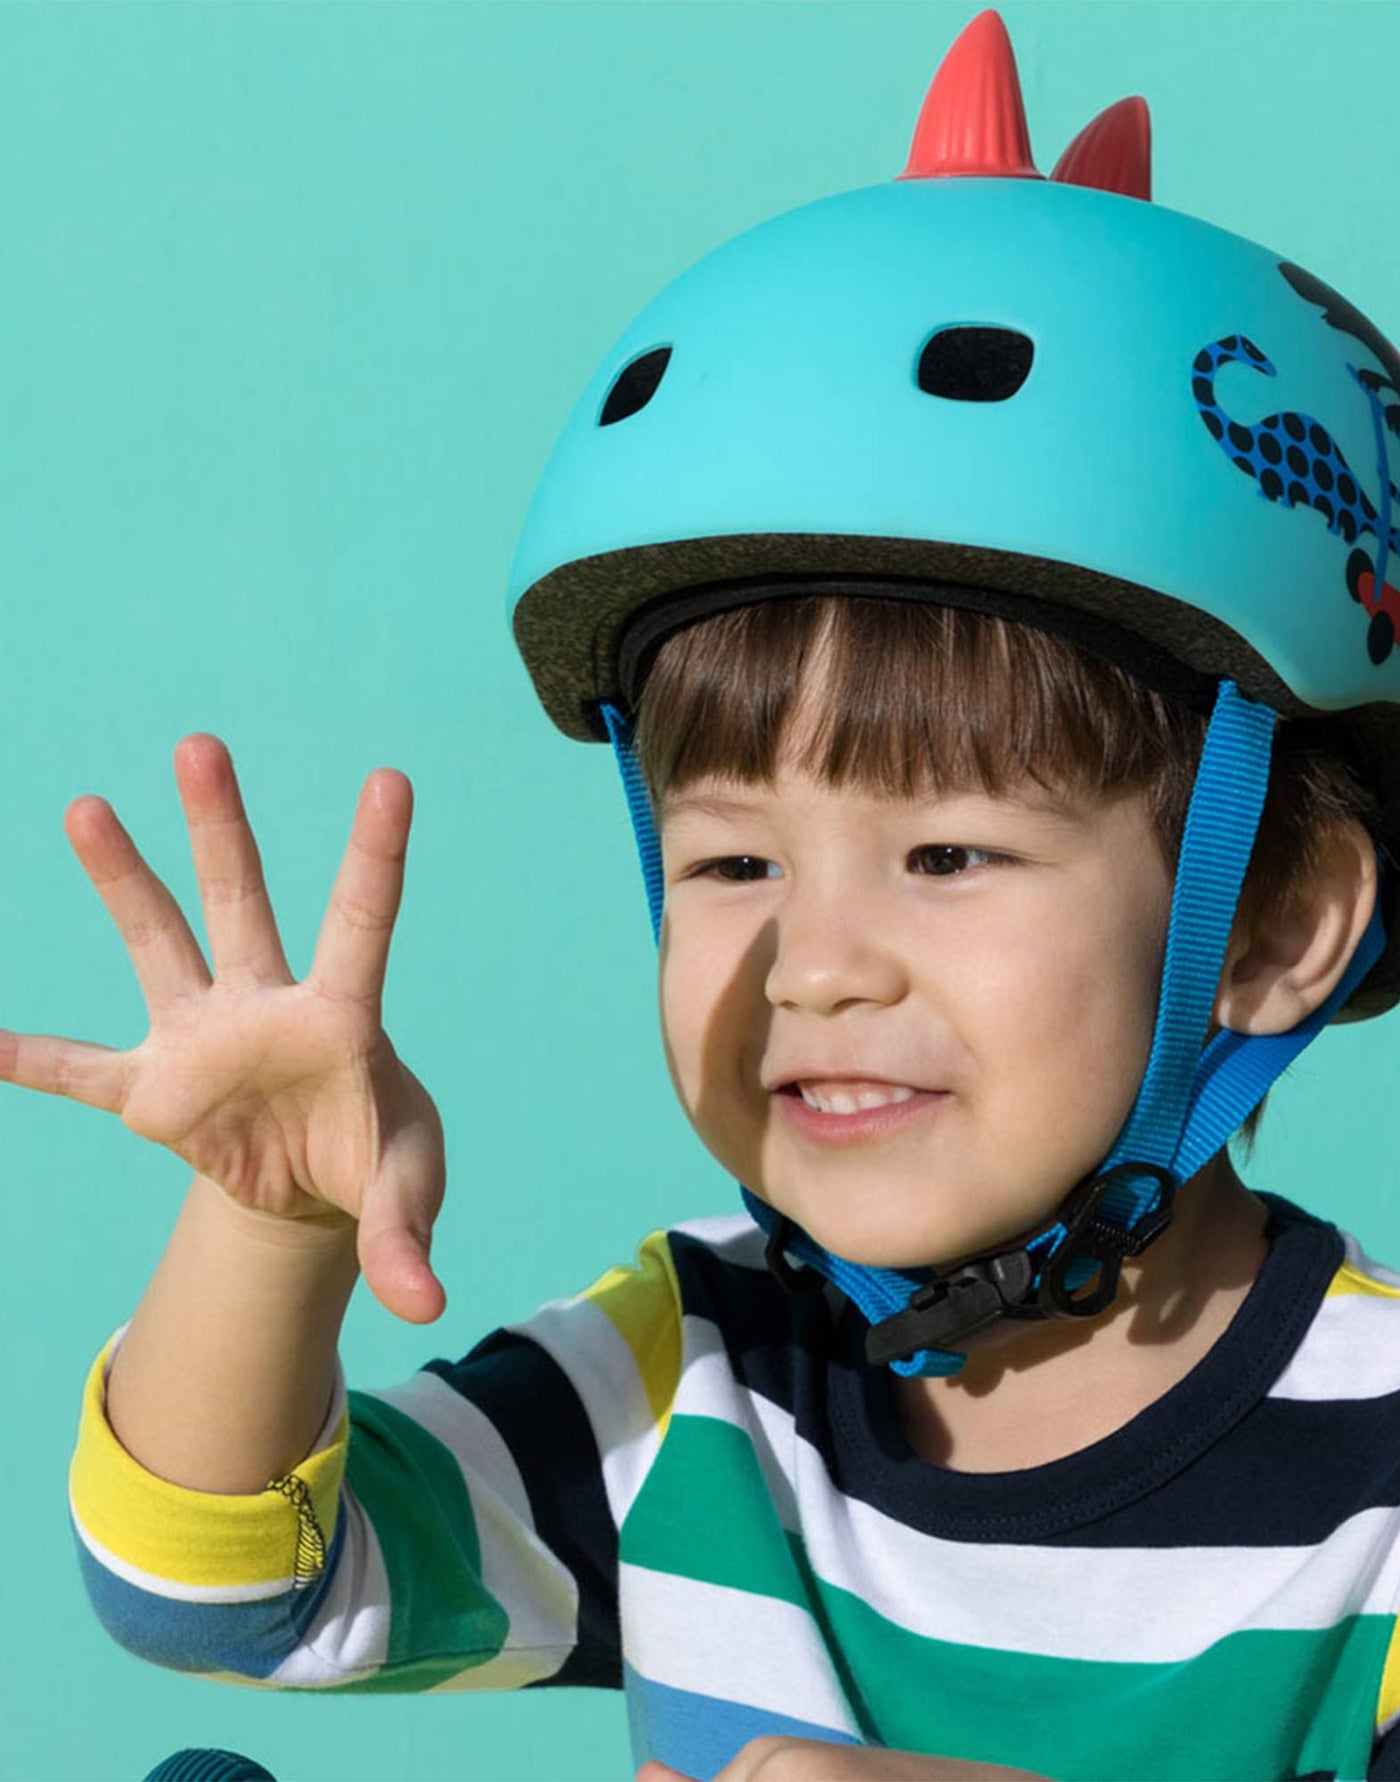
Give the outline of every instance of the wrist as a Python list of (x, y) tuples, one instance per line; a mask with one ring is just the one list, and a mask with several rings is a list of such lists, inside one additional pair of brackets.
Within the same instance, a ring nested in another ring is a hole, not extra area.
[(207, 1493), (256, 1493), (304, 1460), (322, 1431), (335, 1381), (337, 1340), (358, 1273), (355, 1222), (342, 1215), (336, 1222), (282, 1219), (240, 1206), (211, 1179), (196, 1175), (163, 1255), (114, 1357), (107, 1381), (106, 1414), (118, 1442), (148, 1471), (171, 1483)]
[(202, 1223), (206, 1221), (242, 1239), (282, 1251), (336, 1257), (355, 1254), (358, 1224), (353, 1215), (328, 1205), (319, 1210), (293, 1215), (278, 1214), (248, 1206), (232, 1197), (215, 1179), (195, 1172), (189, 1196)]

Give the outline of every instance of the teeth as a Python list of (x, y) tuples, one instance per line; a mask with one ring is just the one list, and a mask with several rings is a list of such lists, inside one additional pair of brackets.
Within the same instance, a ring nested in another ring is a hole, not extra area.
[(798, 1086), (804, 1102), (816, 1111), (846, 1115), (908, 1100), (916, 1093), (912, 1087), (891, 1085), (887, 1088), (862, 1090), (854, 1093), (844, 1089), (834, 1088), (825, 1091), (805, 1083)]

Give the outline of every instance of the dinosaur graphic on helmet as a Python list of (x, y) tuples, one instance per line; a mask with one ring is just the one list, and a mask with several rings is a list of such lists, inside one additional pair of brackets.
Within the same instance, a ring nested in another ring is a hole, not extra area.
[(1388, 559), (1400, 546), (1400, 532), (1393, 521), (1400, 495), (1391, 479), (1387, 431), (1400, 438), (1400, 401), (1382, 402), (1382, 390), (1400, 398), (1400, 356), (1366, 318), (1335, 291), (1298, 266), (1285, 262), (1279, 270), (1302, 298), (1321, 309), (1328, 325), (1351, 335), (1379, 360), (1382, 368), (1346, 366), (1370, 405), (1377, 457), (1379, 505), (1371, 500), (1328, 428), (1313, 416), (1293, 410), (1273, 414), (1250, 426), (1229, 418), (1215, 397), (1215, 375), (1222, 363), (1241, 362), (1268, 376), (1277, 376), (1276, 367), (1252, 340), (1236, 334), (1203, 347), (1193, 366), (1192, 387), (1203, 423), (1233, 464), (1257, 481), (1262, 495), (1287, 507), (1310, 507), (1322, 515), (1329, 531), (1351, 545), (1364, 533), (1378, 540), (1375, 560), (1359, 547), (1345, 561), (1345, 586), (1371, 617), (1366, 646), (1372, 664), (1384, 664), (1393, 648), (1400, 619), (1400, 591), (1384, 581)]

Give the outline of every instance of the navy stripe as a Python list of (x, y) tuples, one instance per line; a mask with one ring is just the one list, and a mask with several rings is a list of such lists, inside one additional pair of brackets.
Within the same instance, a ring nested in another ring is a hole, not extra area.
[(578, 1643), (562, 1669), (532, 1686), (621, 1687), (621, 1648), (617, 1604), (618, 1577), (617, 1534), (605, 1494), (597, 1444), (585, 1410), (566, 1374), (539, 1344), (518, 1334), (497, 1330), (475, 1346), (461, 1362), (433, 1361), (426, 1367), (484, 1412), (507, 1445), (523, 1479), (538, 1536), (572, 1573), (579, 1590)]
[(1151, 1502), (1146, 1517), (1135, 1503), (1096, 1526), (1075, 1531), (1071, 1545), (1116, 1546), (1310, 1546), (1322, 1542), (1345, 1520), (1365, 1510), (1400, 1506), (1400, 1393), (1380, 1399), (1321, 1402), (1264, 1399), (1224, 1440), (1166, 1486)]
[(1400, 1725), (1396, 1725), (1375, 1743), (1367, 1773), (1367, 1782), (1400, 1782)]
[[(1370, 1400), (1303, 1401), (1262, 1398), (1219, 1437), (1212, 1435), (1203, 1417), (1212, 1407), (1201, 1383), (1182, 1382), (1187, 1389), (1173, 1405), (1163, 1399), (1113, 1436), (1074, 1456), (1012, 1475), (950, 1474), (915, 1457), (897, 1430), (890, 1434), (893, 1410), (872, 1411), (876, 1446), (850, 1432), (822, 1450), (838, 1488), (927, 1533), (965, 1539), (995, 1539), (1092, 1548), (1178, 1548), (1184, 1546), (1312, 1546), (1326, 1539), (1343, 1521), (1365, 1510), (1400, 1506), (1400, 1394)], [(1200, 1434), (1170, 1445), (1183, 1421), (1200, 1412)], [(847, 1386), (847, 1402), (854, 1405), (865, 1381)]]

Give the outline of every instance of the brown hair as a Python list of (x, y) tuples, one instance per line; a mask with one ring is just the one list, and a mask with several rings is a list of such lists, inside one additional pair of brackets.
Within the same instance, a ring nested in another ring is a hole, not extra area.
[[(1166, 866), (1173, 873), (1209, 718), (1057, 635), (982, 613), (920, 601), (816, 595), (767, 600), (712, 616), (673, 634), (660, 648), (640, 698), (635, 743), (652, 802), (704, 777), (771, 782), (783, 745), (797, 743), (799, 764), (826, 782), (898, 797), (976, 789), (998, 795), (1030, 779), (1052, 792), (1092, 798), (1142, 791)], [(1286, 905), (1318, 867), (1322, 841), (1349, 818), (1378, 834), (1379, 808), (1350, 765), (1347, 722), (1334, 718), (1280, 720), (1276, 729), (1268, 794), (1240, 902), (1240, 920), (1248, 926)], [(806, 679), (816, 676), (820, 713), (799, 741), (785, 734)], [(1240, 1128), (1248, 1150), (1263, 1112), (1262, 1101)]]

